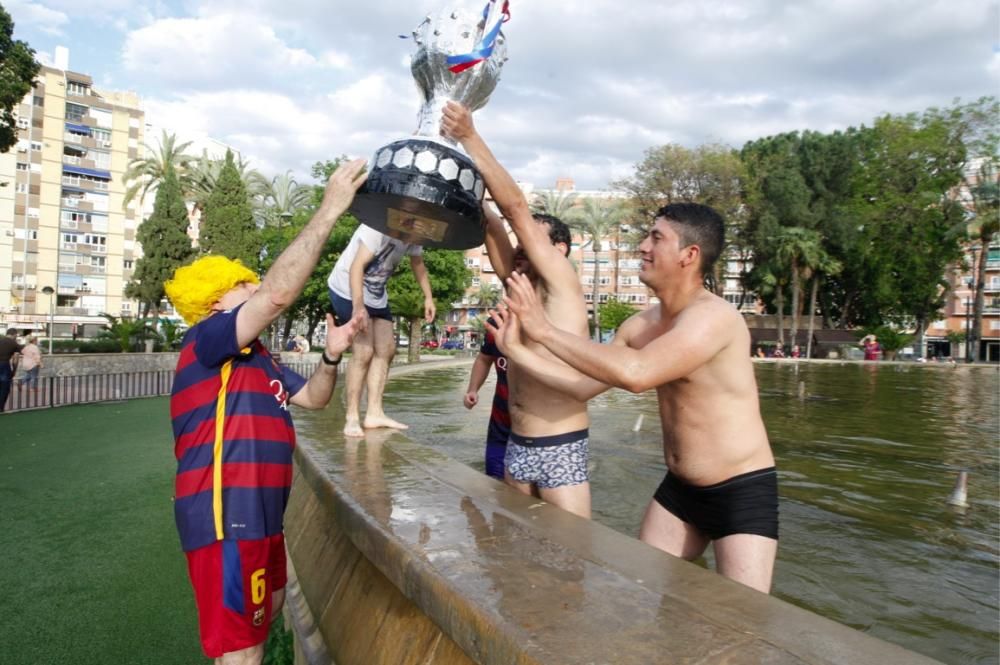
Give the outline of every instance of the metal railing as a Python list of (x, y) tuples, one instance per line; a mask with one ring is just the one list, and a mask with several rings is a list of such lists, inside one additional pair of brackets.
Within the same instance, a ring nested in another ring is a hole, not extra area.
[[(22, 411), (80, 404), (121, 401), (132, 399), (170, 395), (175, 371), (171, 369), (147, 371), (67, 376), (40, 376), (34, 388), (22, 382), (23, 374), (19, 373), (15, 378), (5, 407), (5, 411)], [(315, 369), (316, 364), (307, 362), (281, 364), (308, 378)], [(339, 369), (342, 374), (344, 364)]]

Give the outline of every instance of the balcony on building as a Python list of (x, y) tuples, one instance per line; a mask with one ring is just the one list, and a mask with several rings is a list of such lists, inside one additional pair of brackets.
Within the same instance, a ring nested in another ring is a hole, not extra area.
[(112, 176), (110, 171), (63, 164), (62, 184), (64, 192), (69, 189), (81, 192), (108, 192)]

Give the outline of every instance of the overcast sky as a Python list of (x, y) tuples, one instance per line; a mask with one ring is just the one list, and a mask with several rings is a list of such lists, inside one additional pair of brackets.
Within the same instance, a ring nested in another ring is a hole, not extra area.
[[(745, 141), (780, 132), (805, 129), (824, 131), (865, 123), (884, 113), (907, 113), (1000, 93), (1000, 0), (802, 0), (795, 2), (752, 0), (705, 2), (690, 0), (510, 0), (511, 20), (504, 28), (510, 56), (491, 102), (474, 116), (479, 130), (516, 179), (550, 188), (557, 177), (572, 177), (580, 189), (599, 189), (630, 173), (647, 148), (672, 142), (691, 147), (710, 141), (740, 147)], [(232, 145), (268, 176), (289, 169), (306, 182), (311, 163), (343, 154), (368, 157), (384, 143), (414, 132), (419, 101), (408, 67), (413, 41), (402, 40), (428, 13), (455, 6), (480, 10), (485, 0), (369, 0), (360, 2), (291, 0), (232, 0), (143, 2), (139, 0), (4, 0), (15, 22), (15, 37), (28, 41), (49, 62), (57, 45), (70, 48), (70, 69), (92, 75), (98, 88), (134, 90), (142, 96), (149, 121), (186, 137), (207, 136)]]

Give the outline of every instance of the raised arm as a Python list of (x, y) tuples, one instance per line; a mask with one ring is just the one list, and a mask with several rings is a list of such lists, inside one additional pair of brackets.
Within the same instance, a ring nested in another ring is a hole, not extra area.
[(255, 339), (298, 298), (317, 263), (321, 252), (333, 227), (352, 201), (356, 191), (367, 177), (363, 172), (366, 162), (363, 158), (342, 165), (330, 176), (321, 206), (299, 234), (278, 258), (264, 277), (259, 288), (238, 311), (236, 322), (237, 341), (242, 348)]
[(503, 283), (513, 270), (514, 250), (503, 221), (492, 209), (489, 205), (483, 204), (483, 212), (487, 223), (485, 244), (490, 261), (494, 271)]
[(553, 246), (544, 227), (536, 223), (523, 193), (511, 176), (497, 160), (485, 142), (475, 129), (469, 109), (457, 103), (449, 101), (445, 108), (442, 123), (442, 133), (460, 142), (474, 161), (501, 213), (510, 223), (520, 243), (537, 274), (544, 280), (550, 292), (564, 290), (572, 292), (580, 289), (579, 280), (572, 266), (561, 251)]
[(424, 295), (424, 314), (425, 322), (430, 323), (434, 321), (436, 314), (436, 306), (434, 302), (429, 276), (422, 255), (410, 255), (411, 266), (414, 276)]
[(336, 384), (338, 366), (343, 352), (349, 347), (359, 328), (361, 314), (356, 311), (350, 321), (346, 325), (335, 326), (332, 315), (327, 314), (327, 337), (323, 352), (323, 358), (304, 386), (289, 399), (292, 404), (309, 409), (322, 409), (328, 404)]
[(635, 327), (641, 326), (641, 317), (648, 316), (649, 311), (635, 315), (618, 330), (622, 341), (621, 345), (605, 345), (587, 340), (556, 328), (547, 318), (527, 278), (516, 273), (508, 281), (508, 295), (504, 300), (520, 321), (521, 330), (570, 366), (596, 380), (637, 394), (688, 375), (722, 350), (731, 338), (734, 321), (705, 301), (692, 303), (669, 329), (638, 350), (627, 345)]

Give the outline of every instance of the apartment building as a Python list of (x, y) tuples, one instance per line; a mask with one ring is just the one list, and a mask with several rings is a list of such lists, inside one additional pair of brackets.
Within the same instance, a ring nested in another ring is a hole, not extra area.
[(19, 137), (18, 145), (0, 159), (0, 228), (4, 234), (0, 246), (0, 327), (47, 331), (51, 320), (54, 339), (94, 335), (105, 321), (100, 314), (134, 315), (136, 306), (122, 295), (140, 251), (135, 242), (136, 228), (142, 217), (135, 204), (123, 209), (124, 187), (122, 177), (130, 160), (138, 157), (143, 145), (144, 114), (136, 94), (125, 92), (106, 92), (95, 89), (91, 76), (68, 70), (68, 53), (58, 50), (56, 66), (42, 68), (35, 87), (16, 109)]
[(995, 236), (986, 248), (977, 243), (969, 243), (965, 249), (965, 260), (950, 271), (946, 277), (949, 286), (942, 318), (931, 323), (925, 331), (926, 355), (933, 357), (952, 357), (959, 359), (967, 359), (966, 339), (974, 324), (974, 301), (979, 262), (986, 261), (983, 283), (984, 297), (984, 307), (979, 337), (980, 341), (978, 357), (973, 360), (993, 362), (1000, 362), (1000, 237)]

